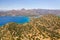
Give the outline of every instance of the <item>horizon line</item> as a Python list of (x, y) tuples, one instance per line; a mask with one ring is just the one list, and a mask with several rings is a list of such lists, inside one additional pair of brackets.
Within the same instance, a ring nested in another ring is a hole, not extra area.
[(46, 8), (25, 8), (13, 9), (1, 9), (0, 7), (0, 10), (23, 10), (21, 9), (27, 10), (38, 9), (49, 10), (60, 10), (60, 9), (48, 8), (50, 9)]

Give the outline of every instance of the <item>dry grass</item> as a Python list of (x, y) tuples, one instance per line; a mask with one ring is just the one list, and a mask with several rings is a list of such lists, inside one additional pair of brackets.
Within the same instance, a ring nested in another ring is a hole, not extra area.
[(0, 28), (0, 40), (60, 40), (60, 18), (54, 15), (50, 15), (52, 14), (48, 15), (45, 15), (39, 18), (35, 18), (37, 19), (33, 18), (33, 21), (31, 18), (32, 21), (28, 23), (20, 25), (21, 24), (12, 23), (8, 23), (10, 24), (4, 25), (4, 26)]

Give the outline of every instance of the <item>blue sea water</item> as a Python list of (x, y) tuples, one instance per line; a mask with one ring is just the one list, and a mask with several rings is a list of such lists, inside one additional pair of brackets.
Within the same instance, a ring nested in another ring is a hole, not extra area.
[(29, 22), (30, 18), (29, 20), (29, 17), (25, 16), (0, 16), (0, 26), (4, 25), (8, 23), (13, 22), (21, 24), (23, 24), (27, 22)]

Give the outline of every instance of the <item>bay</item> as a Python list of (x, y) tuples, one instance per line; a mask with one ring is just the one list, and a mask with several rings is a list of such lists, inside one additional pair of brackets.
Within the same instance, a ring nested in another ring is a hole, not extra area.
[(19, 24), (23, 24), (29, 22), (30, 20), (28, 16), (0, 16), (0, 26), (7, 24), (7, 23), (14, 22)]

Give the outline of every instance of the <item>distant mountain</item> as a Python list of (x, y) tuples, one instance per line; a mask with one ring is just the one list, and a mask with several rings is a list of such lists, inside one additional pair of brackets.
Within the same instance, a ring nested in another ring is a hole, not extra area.
[(60, 40), (60, 18), (54, 15), (48, 14), (50, 15), (45, 15), (39, 18), (35, 18), (31, 20), (31, 22), (25, 24), (21, 24), (13, 23), (14, 22), (10, 23), (9, 23), (1, 27), (0, 28), (0, 40)]
[(54, 10), (42, 9), (31, 9), (25, 10), (27, 9), (22, 9), (20, 10), (12, 10), (4, 11), (0, 11), (0, 15), (14, 15), (12, 16), (19, 15), (23, 15), (34, 16), (35, 14), (35, 16), (39, 15), (50, 14), (60, 15), (60, 10)]

